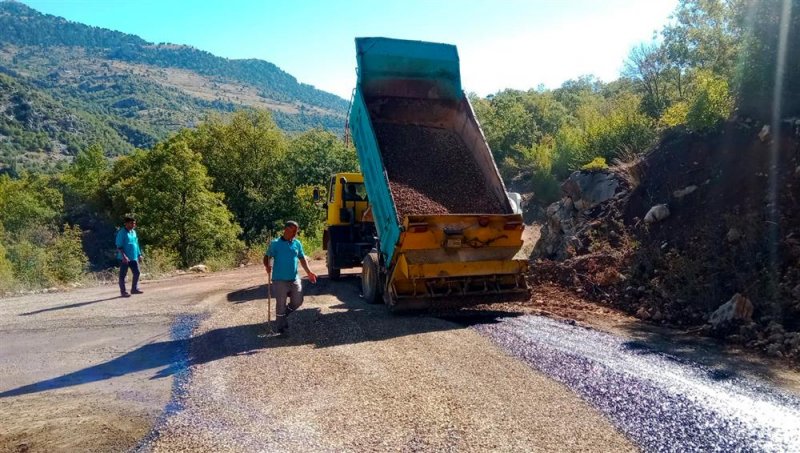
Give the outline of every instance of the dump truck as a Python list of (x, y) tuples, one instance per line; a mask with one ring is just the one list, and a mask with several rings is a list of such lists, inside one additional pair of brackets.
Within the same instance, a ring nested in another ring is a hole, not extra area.
[[(366, 191), (362, 174), (358, 173), (339, 173), (331, 176), (327, 192), (329, 198), (322, 204), (328, 217), (323, 234), (322, 242), (323, 248), (326, 252), (326, 264), (329, 277), (333, 280), (339, 279), (342, 270), (361, 266), (364, 257), (375, 248), (376, 240), (376, 232), (374, 223), (369, 215), (368, 197)], [(319, 202), (319, 192), (315, 190), (314, 198)]]
[(432, 307), (444, 301), (482, 302), (504, 300), (529, 295), (525, 277), (529, 261), (513, 258), (523, 245), (522, 235), (524, 227), (518, 196), (509, 196), (471, 105), (461, 86), (458, 52), (454, 45), (384, 38), (356, 38), (357, 82), (348, 118), (349, 131), (356, 149), (375, 233), (374, 246), (362, 257), (362, 295), (370, 304), (383, 302), (394, 311)]

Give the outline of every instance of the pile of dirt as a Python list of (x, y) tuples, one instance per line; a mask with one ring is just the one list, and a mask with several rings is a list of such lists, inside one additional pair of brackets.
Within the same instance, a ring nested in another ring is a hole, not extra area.
[[(574, 208), (575, 201), (566, 197), (548, 209), (550, 216), (543, 232), (550, 246), (537, 249), (538, 262), (532, 265), (533, 281), (554, 282), (584, 293), (601, 303), (619, 308), (640, 318), (662, 324), (686, 327), (765, 351), (774, 356), (800, 358), (800, 122), (793, 119), (776, 135), (751, 122), (739, 121), (726, 124), (722, 131), (704, 136), (680, 130), (669, 131), (659, 144), (640, 161), (610, 170), (620, 182), (618, 194), (599, 204), (583, 210)], [(713, 313), (738, 293), (753, 305), (752, 315), (722, 323), (707, 324)]]
[(390, 183), (390, 187), (400, 219), (410, 215), (451, 214), (504, 214), (504, 207), (491, 191), (471, 153), (459, 136), (450, 130), (409, 124), (375, 123), (375, 130)]

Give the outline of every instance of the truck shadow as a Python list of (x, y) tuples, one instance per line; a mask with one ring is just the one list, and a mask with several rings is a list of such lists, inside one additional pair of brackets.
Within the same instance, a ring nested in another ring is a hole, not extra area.
[[(340, 303), (321, 307), (302, 307), (289, 317), (290, 331), (288, 338), (271, 335), (268, 326), (262, 322), (215, 329), (190, 338), (167, 340), (144, 345), (108, 361), (57, 377), (0, 392), (0, 399), (108, 380), (134, 373), (150, 370), (155, 371), (150, 380), (167, 377), (191, 368), (228, 357), (258, 354), (272, 349), (305, 345), (321, 348), (366, 342), (376, 342), (401, 337), (439, 331), (463, 329), (478, 322), (499, 322), (500, 318), (517, 315), (510, 313), (472, 310), (470, 315), (459, 319), (456, 312), (450, 312), (451, 319), (438, 317), (426, 312), (399, 316), (390, 314), (384, 306), (367, 304), (359, 298), (360, 279), (349, 277), (331, 284), (322, 280), (308, 294), (332, 294), (338, 298)], [(263, 299), (265, 284), (230, 293), (227, 299), (235, 304)]]

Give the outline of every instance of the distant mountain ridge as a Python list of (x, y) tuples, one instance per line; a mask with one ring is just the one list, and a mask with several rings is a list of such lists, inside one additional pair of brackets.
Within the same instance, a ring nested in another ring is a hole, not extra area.
[[(150, 43), (137, 36), (82, 24), (39, 12), (15, 1), (1, 1), (0, 7), (0, 84), (9, 88), (0, 94), (0, 165), (15, 162), (31, 168), (54, 165), (88, 143), (101, 142), (109, 155), (125, 153), (136, 147), (147, 147), (178, 129), (195, 125), (209, 114), (249, 107), (270, 109), (279, 127), (290, 132), (321, 126), (341, 133), (347, 108), (347, 100), (302, 83), (270, 62), (255, 59), (231, 60), (189, 46)], [(73, 125), (69, 131), (62, 130), (65, 123)]]

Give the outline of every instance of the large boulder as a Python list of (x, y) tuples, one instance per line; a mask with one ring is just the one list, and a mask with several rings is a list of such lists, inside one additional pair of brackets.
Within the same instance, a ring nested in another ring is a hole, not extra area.
[(561, 186), (564, 196), (570, 198), (577, 210), (586, 210), (614, 197), (620, 185), (619, 181), (614, 173), (603, 171), (575, 171)]
[(753, 305), (751, 301), (743, 295), (736, 293), (731, 299), (722, 305), (710, 315), (709, 322), (714, 330), (723, 330), (735, 324), (752, 321)]
[(189, 271), (199, 273), (208, 273), (209, 271), (208, 267), (206, 265), (202, 264), (198, 264), (193, 266), (189, 268)]

